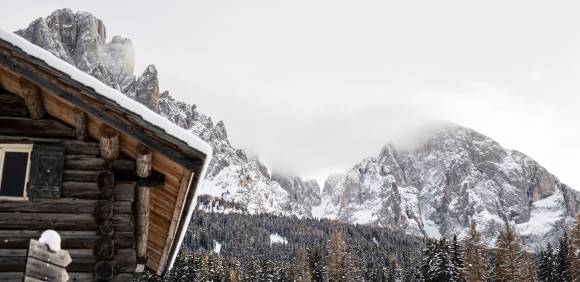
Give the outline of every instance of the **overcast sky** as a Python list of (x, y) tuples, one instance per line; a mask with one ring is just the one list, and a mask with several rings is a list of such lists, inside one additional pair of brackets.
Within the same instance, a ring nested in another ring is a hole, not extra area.
[(185, 1), (170, 4), (166, 1), (21, 1), (8, 2), (0, 12), (1, 29), (14, 30), (25, 26), (35, 18), (49, 15), (54, 9), (64, 7), (91, 12), (105, 22), (109, 37), (120, 35), (131, 38), (136, 49), (137, 73), (141, 72), (147, 64), (155, 64), (159, 70), (161, 87), (180, 99), (197, 104), (199, 110), (225, 122), (230, 138), (235, 145), (257, 155), (272, 167), (321, 180), (329, 173), (345, 170), (364, 157), (375, 154), (388, 140), (397, 139), (428, 121), (443, 120), (473, 128), (500, 142), (505, 147), (521, 151), (535, 159), (570, 186), (580, 190), (580, 18), (580, 1), (302, 1), (238, 1)]

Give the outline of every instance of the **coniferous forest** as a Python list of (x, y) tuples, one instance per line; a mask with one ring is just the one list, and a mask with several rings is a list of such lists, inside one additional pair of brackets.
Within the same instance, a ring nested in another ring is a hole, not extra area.
[(347, 224), (336, 221), (277, 216), (268, 214), (249, 215), (244, 213), (210, 213), (198, 210), (194, 213), (183, 248), (171, 272), (162, 278), (146, 272), (137, 275), (134, 281), (434, 281), (499, 281), (580, 281), (580, 224), (562, 235), (556, 247), (548, 243), (540, 253), (534, 254), (526, 250), (517, 234), (510, 225), (506, 224), (492, 247), (485, 246), (475, 224), (471, 225), (466, 236), (460, 240), (455, 236), (436, 240), (418, 238), (377, 226)]

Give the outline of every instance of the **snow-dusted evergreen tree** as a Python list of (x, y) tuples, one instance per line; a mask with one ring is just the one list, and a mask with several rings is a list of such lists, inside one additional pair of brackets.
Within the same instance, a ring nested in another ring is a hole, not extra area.
[(251, 261), (249, 267), (246, 272), (245, 278), (244, 281), (263, 281), (264, 279), (264, 275), (262, 267), (260, 260), (252, 256)]
[(558, 250), (555, 256), (555, 273), (556, 281), (567, 282), (572, 281), (571, 272), (571, 264), (569, 255), (568, 238), (567, 232), (563, 235), (560, 239)]
[(430, 281), (430, 276), (431, 264), (433, 260), (435, 255), (436, 243), (435, 241), (428, 239), (427, 239), (425, 243), (425, 246), (422, 251), (422, 255), (421, 270), (423, 278), (426, 281)]
[(326, 264), (320, 249), (318, 246), (313, 246), (310, 250), (308, 254), (309, 258), (309, 262), (312, 273), (312, 281), (317, 282), (323, 282), (328, 280), (327, 272), (327, 264)]
[(477, 230), (475, 223), (471, 223), (466, 236), (463, 241), (464, 259), (464, 270), (465, 278), (467, 282), (477, 282), (485, 280), (485, 274), (488, 267), (488, 263), (485, 257), (485, 248), (481, 241), (481, 234)]
[(556, 282), (555, 278), (554, 267), (555, 266), (554, 259), (554, 252), (552, 247), (550, 243), (548, 243), (546, 249), (541, 251), (539, 260), (537, 274), (539, 281), (546, 282)]
[(465, 276), (464, 269), (465, 271), (464, 256), (464, 250), (462, 246), (458, 241), (456, 235), (454, 235), (450, 246), (451, 257), (452, 267), (452, 280), (461, 282), (465, 281)]

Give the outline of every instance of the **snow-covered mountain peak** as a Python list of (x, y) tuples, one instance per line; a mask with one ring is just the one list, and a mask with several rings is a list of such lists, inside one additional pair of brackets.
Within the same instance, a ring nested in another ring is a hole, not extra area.
[[(229, 141), (225, 124), (221, 121), (214, 123), (211, 117), (198, 111), (196, 106), (174, 99), (168, 91), (160, 91), (157, 67), (149, 65), (139, 77), (134, 74), (135, 64), (134, 50), (131, 40), (120, 36), (114, 36), (108, 43), (106, 29), (103, 22), (88, 12), (74, 12), (69, 9), (59, 9), (47, 17), (37, 19), (26, 28), (18, 31), (16, 33), (105, 83), (147, 106), (173, 122), (205, 140), (213, 147), (214, 152), (201, 193), (215, 196), (224, 200), (244, 205), (249, 213), (272, 213), (286, 215), (311, 216), (311, 205), (319, 205), (319, 186), (294, 177), (289, 183), (286, 177), (279, 175), (277, 180), (271, 177), (265, 166), (258, 160), (248, 158), (244, 151), (233, 147)], [(277, 181), (283, 181), (283, 185)]]
[(367, 157), (342, 176), (333, 176), (326, 181), (323, 196), (325, 216), (352, 222), (377, 224), (393, 228), (402, 228), (410, 233), (432, 237), (449, 236), (456, 234), (462, 236), (470, 222), (476, 222), (488, 243), (492, 243), (504, 221), (511, 222), (524, 237), (524, 241), (529, 244), (555, 238), (573, 221), (573, 217), (579, 212), (580, 193), (569, 188), (532, 159), (519, 152), (506, 149), (492, 139), (469, 128), (449, 124), (428, 130), (412, 145), (399, 150), (394, 144), (386, 144), (377, 156)]

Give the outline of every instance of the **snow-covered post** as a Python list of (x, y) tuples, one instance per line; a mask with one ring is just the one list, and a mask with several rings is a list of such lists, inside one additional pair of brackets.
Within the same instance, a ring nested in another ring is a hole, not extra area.
[(26, 266), (24, 276), (24, 281), (68, 281), (69, 277), (66, 268), (72, 261), (69, 253), (60, 247), (61, 239), (58, 233), (53, 230), (45, 230), (42, 234), (39, 240), (30, 239), (26, 260)]

